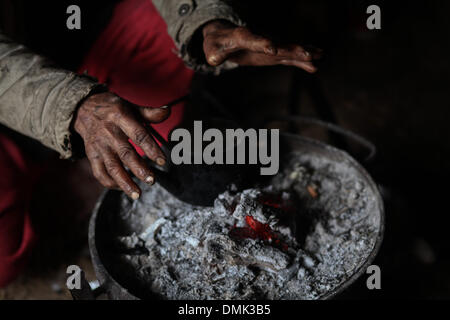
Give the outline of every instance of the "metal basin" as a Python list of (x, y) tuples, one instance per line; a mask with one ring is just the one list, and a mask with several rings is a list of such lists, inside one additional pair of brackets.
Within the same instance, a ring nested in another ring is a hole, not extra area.
[[(119, 208), (120, 192), (111, 190), (103, 193), (98, 202), (91, 218), (89, 230), (89, 244), (91, 256), (95, 271), (101, 286), (102, 292), (106, 292), (110, 299), (139, 299), (139, 292), (134, 291), (132, 282), (125, 281), (116, 277), (112, 276), (111, 268), (105, 255), (112, 243), (111, 234), (111, 226), (114, 225)], [(330, 161), (344, 163), (352, 169), (358, 175), (358, 179), (363, 180), (372, 196), (375, 200), (375, 204), (369, 214), (377, 221), (376, 229), (378, 230), (375, 243), (364, 262), (358, 266), (347, 279), (336, 288), (321, 296), (320, 299), (330, 299), (338, 294), (350, 285), (360, 276), (365, 272), (367, 268), (372, 262), (378, 252), (382, 241), (384, 230), (384, 208), (382, 199), (376, 185), (370, 176), (362, 166), (345, 152), (320, 142), (289, 134), (283, 134), (280, 136), (281, 142), (281, 154), (293, 151), (297, 151), (303, 153), (313, 154), (325, 158)]]

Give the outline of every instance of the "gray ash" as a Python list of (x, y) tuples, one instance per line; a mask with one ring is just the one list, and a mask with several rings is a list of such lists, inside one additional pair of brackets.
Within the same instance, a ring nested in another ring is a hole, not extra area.
[(145, 191), (139, 201), (131, 202), (124, 196), (122, 200), (121, 218), (127, 234), (116, 238), (116, 275), (122, 270), (132, 270), (132, 276), (146, 291), (167, 299), (317, 299), (334, 290), (359, 270), (374, 248), (380, 227), (380, 218), (376, 211), (376, 201), (373, 193), (358, 172), (345, 163), (334, 163), (308, 155), (294, 153), (289, 155), (287, 163), (283, 171), (273, 178), (269, 186), (256, 188), (238, 192), (230, 190), (218, 196), (213, 207), (195, 207), (179, 201), (157, 184), (151, 187), (141, 186)]

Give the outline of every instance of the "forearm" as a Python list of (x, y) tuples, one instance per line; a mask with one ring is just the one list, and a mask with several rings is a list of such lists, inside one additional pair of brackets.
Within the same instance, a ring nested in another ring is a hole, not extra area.
[(46, 59), (31, 52), (23, 46), (13, 42), (0, 33), (0, 123), (27, 136), (31, 137), (60, 153), (62, 158), (68, 158), (72, 157), (71, 135), (70, 128), (73, 116), (77, 106), (98, 84), (93, 80), (79, 76), (74, 73), (56, 68)]
[[(188, 66), (196, 70), (211, 71), (218, 71), (219, 68), (212, 67), (207, 64), (202, 50), (201, 35), (201, 27), (207, 23), (214, 20), (226, 20), (238, 26), (243, 26), (244, 24), (235, 12), (233, 8), (225, 1), (221, 0), (199, 0), (195, 1), (183, 0), (153, 0), (154, 4), (168, 25), (168, 32), (174, 40), (179, 50), (180, 55)], [(226, 63), (222, 68), (226, 68), (232, 66)]]

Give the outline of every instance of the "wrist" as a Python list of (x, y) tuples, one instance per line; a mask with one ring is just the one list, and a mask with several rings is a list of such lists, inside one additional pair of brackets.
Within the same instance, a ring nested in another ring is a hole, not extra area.
[(73, 116), (69, 130), (71, 134), (70, 140), (72, 147), (72, 158), (81, 158), (85, 156), (84, 143), (81, 130), (82, 126), (81, 121), (79, 118), (80, 114), (80, 109), (87, 101), (91, 99), (95, 96), (109, 91), (106, 86), (107, 85), (99, 84), (92, 89), (87, 96), (84, 97), (78, 104), (73, 114)]

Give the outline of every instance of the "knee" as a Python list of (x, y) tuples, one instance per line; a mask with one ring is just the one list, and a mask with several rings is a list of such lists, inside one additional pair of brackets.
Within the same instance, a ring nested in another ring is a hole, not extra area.
[(2, 193), (2, 197), (0, 200), (0, 287), (6, 286), (18, 276), (24, 268), (28, 260), (30, 251), (34, 242), (34, 234), (29, 215), (25, 205), (11, 200), (15, 200), (10, 195), (14, 193), (8, 192), (4, 198), (5, 193)]
[(15, 165), (14, 150), (12, 155), (7, 152), (12, 148), (5, 145), (4, 140), (0, 139), (0, 170), (2, 173), (0, 177), (0, 277), (0, 287), (5, 286), (17, 277), (26, 264), (34, 238), (34, 234), (28, 212), (28, 193), (21, 170)]

